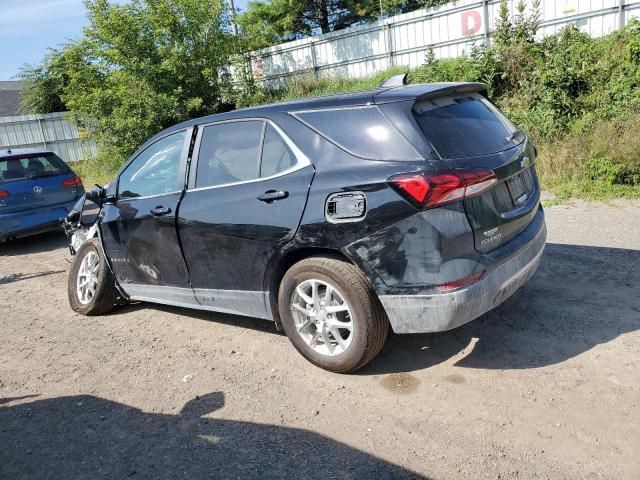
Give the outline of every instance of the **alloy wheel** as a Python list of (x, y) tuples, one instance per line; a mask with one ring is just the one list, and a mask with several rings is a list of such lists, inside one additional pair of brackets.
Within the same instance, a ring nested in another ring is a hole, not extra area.
[(318, 353), (328, 356), (334, 356), (342, 354), (348, 349), (352, 342), (354, 334), (354, 324), (350, 307), (338, 290), (327, 282), (316, 279), (310, 279), (302, 282), (295, 288), (291, 301), (291, 309), (296, 331), (309, 347)]
[(78, 300), (84, 305), (88, 304), (94, 297), (98, 282), (98, 277), (99, 257), (95, 251), (89, 251), (82, 261), (77, 277), (76, 287)]

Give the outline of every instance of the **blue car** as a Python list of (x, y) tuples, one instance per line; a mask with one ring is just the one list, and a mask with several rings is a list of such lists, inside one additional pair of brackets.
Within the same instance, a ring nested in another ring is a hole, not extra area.
[(67, 215), (84, 191), (82, 181), (63, 160), (50, 151), (29, 149), (0, 151), (0, 241), (34, 234), (59, 228), (59, 220)]

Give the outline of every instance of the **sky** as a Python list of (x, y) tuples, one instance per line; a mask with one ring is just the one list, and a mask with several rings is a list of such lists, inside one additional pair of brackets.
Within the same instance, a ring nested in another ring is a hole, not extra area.
[[(83, 0), (0, 0), (0, 80), (12, 80), (24, 64), (33, 64), (38, 63), (50, 48), (55, 48), (73, 38), (79, 38), (82, 33), (82, 28), (87, 24)], [(246, 6), (247, 0), (235, 0), (236, 8), (242, 9)], [(120, 4), (126, 0), (118, 0)]]

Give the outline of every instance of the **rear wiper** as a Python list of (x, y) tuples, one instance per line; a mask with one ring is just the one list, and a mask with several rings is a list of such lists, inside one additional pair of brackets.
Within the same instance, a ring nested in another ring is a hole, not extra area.
[(518, 137), (520, 136), (524, 136), (525, 132), (521, 129), (516, 129), (508, 135), (504, 140), (504, 144), (508, 144), (510, 143)]

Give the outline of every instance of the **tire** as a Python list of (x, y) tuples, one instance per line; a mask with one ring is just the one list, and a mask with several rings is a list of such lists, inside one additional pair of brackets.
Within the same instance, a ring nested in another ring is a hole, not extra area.
[[(115, 279), (107, 266), (100, 247), (98, 239), (94, 238), (86, 241), (80, 248), (75, 257), (70, 269), (68, 280), (68, 297), (71, 308), (77, 312), (88, 316), (105, 314), (111, 311), (114, 307), (118, 298), (118, 293), (115, 283)], [(78, 277), (83, 266), (83, 262), (89, 255), (95, 258), (96, 254), (98, 263), (94, 273), (96, 281), (94, 293), (90, 296), (85, 297), (84, 301), (80, 297), (78, 290)]]
[[(345, 373), (354, 371), (362, 367), (374, 358), (381, 350), (388, 334), (389, 324), (385, 313), (373, 289), (362, 273), (352, 264), (339, 259), (323, 257), (311, 257), (294, 264), (285, 274), (280, 285), (278, 300), (280, 317), (287, 336), (297, 350), (308, 360), (315, 365), (332, 372)], [(327, 298), (317, 302), (320, 306), (320, 314), (314, 305), (306, 302), (313, 293), (315, 287), (318, 299), (324, 297), (329, 289), (333, 289)], [(322, 304), (329, 298), (329, 310), (322, 310)], [(346, 303), (348, 311), (334, 313), (334, 310), (342, 309)], [(335, 325), (340, 325), (329, 335), (328, 329)], [(351, 321), (352, 330), (340, 328), (343, 325), (348, 326)], [(342, 342), (338, 342), (336, 333), (342, 337)], [(305, 293), (306, 297), (301, 296), (300, 291)], [(298, 328), (302, 328), (302, 333), (298, 333)], [(304, 308), (305, 314), (298, 307)], [(325, 339), (330, 341), (326, 346)], [(307, 315), (312, 309), (314, 313)]]

